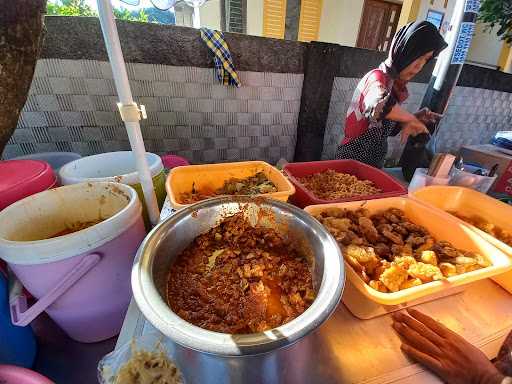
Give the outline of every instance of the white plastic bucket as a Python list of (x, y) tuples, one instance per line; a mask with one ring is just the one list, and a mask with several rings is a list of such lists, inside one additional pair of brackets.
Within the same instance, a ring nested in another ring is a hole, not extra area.
[[(139, 179), (133, 153), (130, 151), (113, 152), (103, 153), (78, 159), (67, 164), (60, 169), (59, 176), (63, 185), (74, 184), (87, 181), (112, 181), (130, 185), (139, 184)], [(146, 156), (152, 178), (164, 170), (163, 164), (161, 158), (155, 154), (146, 152)]]
[[(84, 183), (61, 187), (31, 196), (17, 202), (0, 212), (0, 257), (5, 260), (21, 282), (39, 301), (27, 309), (25, 298), (19, 293), (11, 291), (11, 314), (14, 325), (26, 325), (40, 313), (45, 310), (62, 329), (73, 339), (84, 342), (93, 342), (112, 337), (118, 333), (131, 297), (130, 272), (134, 256), (145, 235), (140, 202), (134, 189), (121, 183)], [(48, 238), (79, 223), (85, 223), (102, 220), (97, 224), (71, 234)]]
[[(64, 165), (59, 172), (59, 177), (62, 185), (67, 185), (84, 182), (112, 181), (132, 186), (137, 192), (141, 201), (144, 202), (144, 198), (142, 188), (140, 183), (133, 153), (130, 151), (118, 151), (105, 153), (84, 157)], [(146, 152), (146, 157), (150, 170), (159, 207), (162, 207), (166, 197), (165, 184), (165, 176), (164, 167), (161, 159), (158, 155)], [(144, 203), (144, 218), (147, 225), (149, 225), (149, 221)]]

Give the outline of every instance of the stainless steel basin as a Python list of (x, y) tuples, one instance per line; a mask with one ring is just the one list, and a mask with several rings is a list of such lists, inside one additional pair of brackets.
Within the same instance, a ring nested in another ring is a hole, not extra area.
[[(229, 377), (244, 377), (244, 368), (258, 373), (258, 363), (268, 365), (268, 360), (275, 360), (277, 365), (273, 367), (275, 382), (282, 382), (279, 378), (279, 361), (287, 361), (294, 356), (285, 356), (288, 350), (279, 348), (289, 346), (318, 328), (336, 308), (340, 300), (345, 280), (345, 274), (342, 256), (334, 238), (309, 214), (289, 204), (269, 199), (252, 199), (248, 197), (221, 197), (201, 202), (177, 212), (154, 228), (140, 247), (132, 272), (132, 286), (134, 297), (141, 311), (153, 326), (176, 343), (176, 356), (189, 356), (178, 362), (189, 382), (235, 383)], [(297, 242), (311, 262), (316, 298), (310, 307), (296, 319), (279, 327), (260, 333), (236, 335), (213, 332), (198, 327), (182, 319), (173, 312), (166, 303), (166, 284), (168, 271), (175, 258), (198, 236), (216, 225), (225, 217), (241, 211), (254, 223), (271, 226)], [(243, 383), (262, 382), (246, 376)], [(210, 371), (214, 359), (217, 373)], [(272, 359), (271, 353), (278, 353), (279, 359)], [(297, 348), (290, 348), (290, 353), (296, 353)], [(191, 377), (200, 378), (198, 382)], [(193, 359), (191, 354), (198, 354)]]

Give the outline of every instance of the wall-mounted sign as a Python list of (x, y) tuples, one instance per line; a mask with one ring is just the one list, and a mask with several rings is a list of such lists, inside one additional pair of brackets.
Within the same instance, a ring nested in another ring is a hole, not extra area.
[(480, 8), (480, 0), (466, 0), (464, 11), (465, 12), (467, 12), (478, 13)]
[(464, 64), (471, 42), (473, 36), (475, 31), (475, 23), (471, 22), (462, 22), (456, 44), (454, 53), (450, 64)]

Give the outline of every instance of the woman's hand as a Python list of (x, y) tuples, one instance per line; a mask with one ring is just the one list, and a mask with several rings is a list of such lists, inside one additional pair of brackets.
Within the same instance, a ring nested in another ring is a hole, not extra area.
[(425, 125), (420, 121), (416, 119), (413, 120), (404, 124), (403, 125), (401, 132), (401, 143), (403, 144), (408, 141), (407, 140), (409, 136), (413, 136), (413, 137), (419, 134), (424, 133), (429, 134), (429, 132)]
[(494, 366), (480, 350), (469, 343), (464, 339), (425, 314), (413, 309), (409, 309), (407, 314), (401, 311), (393, 314), (393, 327), (402, 339), (402, 350), (410, 357), (435, 373), (445, 382), (451, 384), (500, 384), (504, 377)]
[(432, 124), (438, 122), (443, 116), (443, 115), (430, 111), (429, 109), (425, 107), (420, 110), (414, 114), (416, 118), (425, 124)]

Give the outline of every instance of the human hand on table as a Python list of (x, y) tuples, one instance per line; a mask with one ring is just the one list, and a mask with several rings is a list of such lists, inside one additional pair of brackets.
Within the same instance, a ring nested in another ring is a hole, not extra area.
[(407, 355), (433, 372), (445, 382), (451, 384), (500, 384), (504, 377), (479, 349), (475, 347), (460, 336), (428, 316), (414, 309), (409, 309), (407, 314), (403, 312), (393, 313), (393, 327), (402, 339), (401, 349)]
[(409, 122), (405, 123), (404, 122), (401, 132), (401, 143), (403, 144), (408, 141), (407, 140), (409, 136), (415, 136), (419, 134), (424, 133), (429, 134), (429, 132), (425, 125), (420, 121), (416, 119), (413, 120)]
[(425, 124), (435, 123), (439, 121), (443, 116), (443, 115), (433, 112), (430, 109), (425, 107), (421, 109), (414, 114), (416, 118)]

